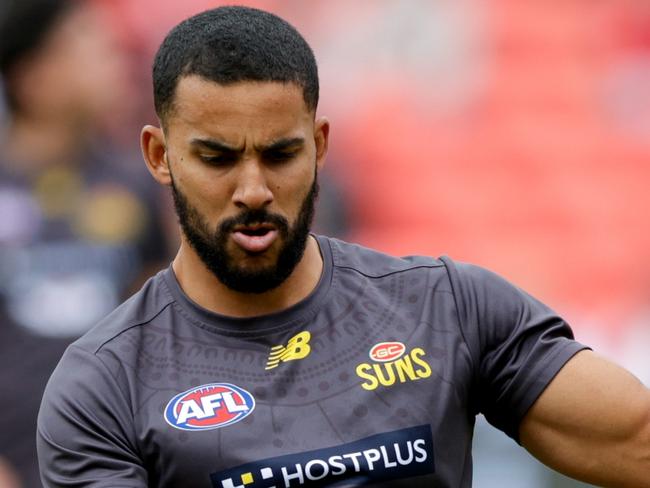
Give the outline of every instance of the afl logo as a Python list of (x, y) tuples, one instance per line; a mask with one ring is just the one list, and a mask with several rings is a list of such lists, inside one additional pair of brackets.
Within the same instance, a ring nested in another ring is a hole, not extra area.
[(369, 357), (373, 360), (379, 362), (387, 362), (395, 360), (402, 356), (406, 349), (404, 344), (400, 342), (382, 342), (373, 346), (369, 352)]
[(224, 383), (213, 383), (195, 387), (177, 395), (170, 400), (165, 409), (164, 416), (168, 424), (175, 428), (188, 431), (211, 430), (236, 423), (251, 414), (255, 406), (255, 400), (249, 392), (235, 385)]

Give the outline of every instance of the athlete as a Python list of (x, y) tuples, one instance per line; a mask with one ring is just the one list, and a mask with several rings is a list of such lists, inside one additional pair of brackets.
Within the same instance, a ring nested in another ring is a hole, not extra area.
[(83, 334), (142, 285), (146, 277), (168, 259), (161, 207), (160, 191), (134, 155), (107, 132), (106, 116), (125, 122), (130, 80), (127, 55), (107, 21), (104, 7), (95, 1), (61, 0), (1, 0), (0, 5), (0, 217), (0, 392), (20, 400), (3, 402), (0, 408), (0, 488), (37, 488), (41, 486), (36, 449), (36, 420), (44, 387), (67, 346)]
[(633, 376), (575, 342), (567, 324), (543, 304), (489, 271), (467, 264), (426, 257), (393, 258), (363, 247), (309, 233), (320, 172), (327, 155), (329, 121), (317, 115), (318, 77), (313, 53), (302, 37), (284, 21), (269, 13), (244, 7), (222, 7), (193, 16), (173, 29), (162, 43), (153, 67), (155, 104), (161, 127), (144, 126), (141, 137), (144, 158), (153, 177), (172, 191), (181, 229), (181, 246), (171, 266), (150, 279), (140, 291), (69, 348), (49, 382), (39, 414), (38, 439), (42, 479), (46, 487), (253, 487), (348, 486), (471, 487), (471, 441), (475, 415), (480, 413), (548, 465), (571, 476), (602, 486), (650, 487), (650, 392)]

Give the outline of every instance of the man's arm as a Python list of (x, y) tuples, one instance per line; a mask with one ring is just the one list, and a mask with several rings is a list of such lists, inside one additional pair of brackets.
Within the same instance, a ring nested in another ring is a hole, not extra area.
[(68, 349), (48, 382), (40, 408), (37, 426), (37, 446), (42, 483), (45, 488), (143, 488), (148, 486), (148, 476), (138, 452), (138, 442), (134, 431), (131, 405), (113, 375), (96, 355), (73, 344)]
[(0, 456), (0, 488), (21, 488), (21, 484), (10, 463)]
[(545, 464), (571, 477), (604, 487), (650, 488), (650, 391), (627, 371), (589, 351), (582, 351), (568, 361), (529, 410), (520, 425), (520, 439), (523, 446)]

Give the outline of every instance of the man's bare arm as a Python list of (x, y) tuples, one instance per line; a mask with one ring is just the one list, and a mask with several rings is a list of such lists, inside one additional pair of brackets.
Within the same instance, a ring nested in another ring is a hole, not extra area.
[(650, 488), (650, 392), (638, 379), (622, 368), (588, 351), (582, 351), (568, 362), (549, 385), (525, 416), (520, 427), (520, 441), (533, 455), (552, 468), (574, 478), (604, 487)]
[(0, 458), (0, 488), (21, 488), (22, 485), (9, 462), (5, 460), (1, 455)]

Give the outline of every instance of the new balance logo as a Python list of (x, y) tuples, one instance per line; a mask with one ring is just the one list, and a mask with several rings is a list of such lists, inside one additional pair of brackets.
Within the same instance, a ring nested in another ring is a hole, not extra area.
[(302, 359), (309, 355), (311, 348), (309, 345), (309, 341), (311, 336), (310, 332), (304, 331), (297, 334), (290, 339), (286, 346), (280, 345), (272, 347), (267, 361), (266, 370), (269, 370), (277, 367), (281, 362), (285, 362), (293, 360)]

